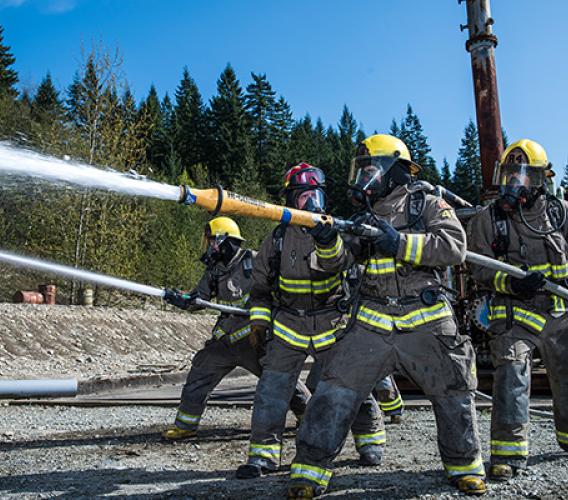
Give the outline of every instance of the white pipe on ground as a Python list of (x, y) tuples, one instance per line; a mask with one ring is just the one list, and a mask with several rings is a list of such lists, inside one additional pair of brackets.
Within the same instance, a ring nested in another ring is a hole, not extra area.
[(78, 383), (77, 379), (46, 379), (24, 380), (12, 380), (0, 379), (0, 399), (39, 397), (76, 396), (78, 389)]

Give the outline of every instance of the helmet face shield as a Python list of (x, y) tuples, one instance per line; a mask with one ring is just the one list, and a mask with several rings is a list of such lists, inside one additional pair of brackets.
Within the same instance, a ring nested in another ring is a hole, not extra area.
[(321, 189), (308, 189), (296, 192), (295, 194), (294, 201), (295, 208), (316, 213), (323, 213), (325, 209), (325, 195)]
[(289, 171), (286, 176), (285, 187), (287, 189), (293, 189), (301, 187), (318, 186), (323, 186), (325, 183), (325, 176), (322, 170), (316, 167), (301, 168), (295, 167)]
[(546, 177), (545, 169), (541, 167), (535, 167), (525, 164), (518, 164), (504, 164), (500, 166), (499, 175), (499, 186), (513, 188), (519, 188), (524, 187), (528, 189), (533, 188), (539, 188), (545, 183)]
[(386, 179), (387, 175), (396, 163), (399, 158), (392, 156), (357, 156), (352, 161), (349, 179), (349, 183), (352, 190), (358, 191), (368, 196), (371, 195), (381, 196), (386, 190)]
[(529, 200), (535, 196), (538, 191), (546, 182), (546, 169), (542, 167), (536, 167), (521, 163), (506, 163), (499, 166), (496, 175), (501, 199), (506, 209), (514, 209), (520, 205), (525, 205)]

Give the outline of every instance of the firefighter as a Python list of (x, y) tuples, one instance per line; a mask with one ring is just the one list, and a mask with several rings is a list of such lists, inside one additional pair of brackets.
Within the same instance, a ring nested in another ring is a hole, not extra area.
[[(248, 479), (277, 470), (280, 462), (283, 432), (285, 425), (286, 410), (294, 387), (308, 355), (312, 355), (325, 365), (333, 351), (343, 319), (337, 303), (341, 297), (341, 272), (323, 270), (318, 263), (319, 258), (335, 262), (342, 247), (332, 245), (328, 248), (316, 251), (316, 242), (305, 228), (283, 224), (280, 225), (265, 239), (255, 260), (251, 293), (251, 312), (252, 336), (267, 337), (266, 354), (262, 361), (263, 372), (256, 390), (252, 420), (252, 430), (247, 463), (237, 468), (237, 478)], [(325, 205), (323, 171), (303, 162), (286, 172), (283, 193), (287, 206), (318, 213), (323, 212)], [(380, 461), (385, 438), (382, 417), (369, 389), (359, 417), (351, 427), (362, 465), (377, 465)]]
[[(221, 380), (237, 366), (242, 367), (259, 377), (262, 371), (259, 359), (263, 355), (262, 344), (252, 346), (248, 339), (251, 330), (249, 317), (223, 313), (219, 317), (213, 329), (213, 336), (195, 356), (181, 395), (181, 403), (177, 412), (174, 425), (166, 430), (163, 435), (166, 440), (180, 440), (196, 436), (197, 429), (209, 395)], [(244, 308), (248, 308), (253, 263), (254, 251), (241, 248), (243, 241), (239, 227), (233, 220), (227, 217), (217, 217), (205, 224), (204, 237), (205, 252), (200, 260), (207, 266), (205, 272), (194, 291), (188, 294), (173, 290), (166, 290), (165, 301), (185, 310), (196, 310), (200, 308), (194, 304), (197, 297), (206, 300), (216, 299), (217, 303)], [(299, 419), (302, 416), (310, 393), (300, 381), (291, 402), (291, 408)]]
[[(404, 405), (399, 389), (392, 375), (388, 376), (380, 380), (375, 386), (373, 390), (373, 395), (379, 406), (385, 416), (390, 416), (390, 420), (391, 424), (400, 424), (402, 421), (402, 416)], [(323, 367), (321, 362), (315, 361), (312, 366), (306, 381), (306, 385), (311, 393), (313, 394), (321, 377)]]
[(379, 407), (385, 415), (390, 417), (391, 424), (400, 424), (402, 421), (402, 416), (404, 407), (404, 403), (398, 387), (392, 375), (388, 375), (388, 376), (380, 380), (375, 386), (373, 390), (373, 394), (375, 398), (379, 403)]
[[(292, 465), (289, 498), (311, 498), (325, 492), (332, 474), (331, 463), (340, 451), (358, 407), (377, 381), (397, 369), (420, 387), (431, 400), (437, 423), (439, 450), (448, 479), (466, 494), (483, 494), (486, 490), (477, 427), (474, 399), (476, 385), (475, 356), (469, 337), (459, 335), (452, 308), (441, 287), (440, 269), (464, 262), (466, 246), (465, 234), (452, 208), (443, 200), (413, 188), (412, 179), (421, 169), (412, 160), (405, 144), (394, 136), (378, 134), (367, 138), (359, 144), (352, 165), (350, 197), (365, 209), (355, 220), (381, 228), (380, 235), (372, 239), (351, 238), (343, 240), (332, 225), (319, 224), (311, 232), (316, 235), (318, 265), (329, 272), (340, 272), (355, 262), (364, 263), (365, 269), (353, 308), (351, 320), (311, 399), (297, 435), (297, 453)], [(333, 254), (333, 259), (321, 258)]]
[(546, 366), (552, 392), (557, 440), (561, 448), (568, 452), (568, 320), (565, 301), (560, 297), (541, 291), (545, 278), (565, 285), (568, 278), (566, 204), (546, 192), (547, 178), (552, 171), (545, 150), (533, 140), (523, 139), (510, 145), (504, 153), (495, 177), (499, 186), (499, 198), (471, 220), (469, 228), (469, 240), (472, 251), (521, 267), (527, 271), (527, 276), (521, 279), (472, 265), (474, 279), (492, 292), (489, 313), (490, 348), (494, 365), (493, 406), (491, 425), (491, 463), (489, 471), (490, 478), (506, 482), (527, 465), (528, 451), (529, 399), (532, 352), (537, 348)]

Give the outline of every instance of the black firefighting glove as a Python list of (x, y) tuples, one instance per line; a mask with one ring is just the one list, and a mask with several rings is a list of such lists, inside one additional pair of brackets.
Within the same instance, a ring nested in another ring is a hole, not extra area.
[(329, 224), (325, 224), (319, 221), (316, 226), (308, 230), (311, 236), (313, 237), (317, 244), (324, 246), (334, 243), (337, 237), (338, 233), (337, 229), (333, 225)]
[(522, 297), (531, 298), (535, 295), (538, 290), (542, 288), (546, 280), (544, 275), (540, 272), (532, 272), (523, 278), (510, 277), (510, 287), (513, 293)]
[(400, 244), (400, 233), (393, 226), (383, 219), (379, 219), (376, 225), (380, 230), (380, 234), (372, 240), (375, 251), (380, 253), (385, 256), (390, 257), (395, 257), (398, 251)]
[(176, 289), (165, 289), (164, 298), (163, 296), (164, 301), (179, 308), (186, 310), (195, 303), (195, 299), (197, 298), (197, 293), (186, 293)]
[(268, 334), (268, 327), (263, 325), (255, 324), (251, 326), (251, 332), (249, 336), (249, 342), (252, 347), (257, 351), (263, 351), (264, 347)]

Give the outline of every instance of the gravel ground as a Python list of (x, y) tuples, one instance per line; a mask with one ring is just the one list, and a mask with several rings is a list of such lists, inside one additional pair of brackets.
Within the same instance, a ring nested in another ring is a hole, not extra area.
[[(0, 498), (26, 498), (115, 496), (137, 498), (158, 497), (211, 498), (285, 498), (287, 480), (286, 471), (250, 482), (234, 480), (234, 470), (245, 459), (251, 410), (241, 409), (207, 408), (199, 441), (174, 444), (163, 443), (158, 432), (173, 419), (174, 410), (170, 408), (131, 406), (99, 408), (1, 406), (0, 411)], [(388, 426), (388, 447), (382, 466), (378, 468), (358, 468), (355, 464), (356, 454), (351, 439), (337, 461), (337, 470), (328, 497), (343, 498), (446, 498), (460, 495), (445, 482), (436, 448), (435, 421), (431, 411), (408, 411), (402, 426)], [(568, 497), (568, 478), (567, 457), (555, 445), (553, 424), (550, 420), (533, 419), (531, 434), (531, 468), (510, 485), (490, 484), (489, 497), (547, 499)], [(292, 423), (290, 419), (283, 460), (287, 470), (294, 453)], [(482, 414), (480, 423), (484, 444), (484, 457), (487, 453), (489, 414)]]
[(0, 304), (0, 378), (76, 377), (80, 380), (123, 377), (134, 375), (178, 370), (189, 364), (192, 356), (210, 336), (210, 330), (214, 320), (213, 315), (180, 313), (151, 309), (150, 310), (92, 307)]

